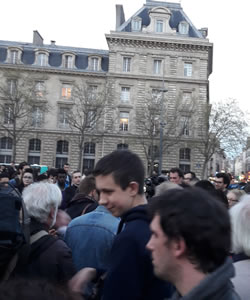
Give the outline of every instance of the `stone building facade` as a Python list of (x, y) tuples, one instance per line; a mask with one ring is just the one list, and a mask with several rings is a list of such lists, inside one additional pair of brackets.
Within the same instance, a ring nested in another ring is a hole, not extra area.
[[(197, 30), (184, 12), (180, 4), (156, 1), (148, 1), (129, 19), (125, 20), (122, 5), (116, 5), (116, 30), (105, 35), (109, 50), (101, 50), (58, 46), (52, 41), (50, 45), (45, 45), (42, 38), (38, 32), (34, 32), (33, 43), (24, 43), (0, 41), (0, 61), (1, 83), (6, 80), (6, 71), (22, 72), (33, 78), (36, 83), (36, 90), (41, 91), (46, 86), (46, 100), (50, 108), (42, 114), (37, 110), (29, 117), (35, 119), (36, 126), (31, 122), (17, 145), (16, 162), (28, 160), (32, 163), (36, 163), (59, 167), (68, 161), (72, 170), (78, 167), (79, 148), (77, 142), (78, 132), (67, 124), (67, 112), (75, 106), (72, 97), (72, 90), (76, 83), (84, 82), (87, 87), (98, 91), (105, 90), (105, 105), (102, 115), (94, 129), (86, 129), (83, 150), (83, 168), (91, 169), (99, 158), (115, 149), (129, 148), (140, 155), (148, 169), (149, 161), (147, 157), (152, 145), (159, 152), (160, 135), (154, 131), (153, 144), (143, 131), (149, 121), (143, 113), (146, 102), (150, 101), (148, 95), (158, 93), (160, 100), (155, 104), (159, 114), (154, 125), (162, 130), (162, 170), (177, 166), (185, 170), (190, 169), (200, 175), (203, 163), (203, 158), (199, 150), (202, 145), (202, 137), (206, 132), (207, 124), (203, 115), (209, 104), (209, 76), (212, 71), (212, 56), (213, 46), (206, 37), (208, 29)], [(0, 162), (11, 162), (11, 138), (6, 130), (1, 129)], [(159, 153), (155, 156), (154, 163), (159, 161)], [(166, 108), (163, 115), (161, 104)], [(142, 145), (141, 136), (145, 134)], [(9, 119), (2, 114), (2, 118)], [(0, 101), (6, 101), (3, 97)]]

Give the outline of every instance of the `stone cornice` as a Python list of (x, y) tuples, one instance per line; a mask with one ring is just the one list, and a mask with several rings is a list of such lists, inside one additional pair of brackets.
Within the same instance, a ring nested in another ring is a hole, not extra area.
[(124, 46), (136, 48), (141, 48), (158, 50), (177, 51), (195, 51), (193, 52), (202, 51), (208, 51), (214, 46), (207, 41), (201, 41), (197, 39), (187, 40), (188, 41), (169, 38), (159, 38), (147, 36), (138, 36), (114, 35), (106, 35), (107, 43), (108, 41), (109, 46), (119, 46), (124, 47)]

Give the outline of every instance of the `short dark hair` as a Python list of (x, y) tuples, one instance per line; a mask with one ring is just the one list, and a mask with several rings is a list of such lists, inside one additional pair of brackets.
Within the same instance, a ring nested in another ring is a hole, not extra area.
[(230, 219), (227, 211), (225, 207), (211, 195), (199, 188), (188, 188), (190, 189), (170, 190), (159, 196), (154, 198), (149, 206), (149, 210), (152, 216), (156, 215), (160, 215), (160, 222), (162, 229), (170, 241), (183, 238), (187, 247), (186, 254), (188, 259), (198, 269), (206, 273), (212, 272), (223, 264), (230, 251), (231, 240)]
[(58, 174), (58, 170), (55, 168), (51, 168), (47, 171), (48, 177), (51, 176), (56, 177)]
[(191, 171), (186, 172), (183, 174), (187, 175), (185, 174), (191, 174), (192, 178), (190, 179), (192, 180), (196, 178), (196, 176), (195, 172)]
[(182, 170), (181, 169), (176, 167), (177, 168), (174, 168), (170, 169), (170, 173), (178, 173), (178, 176), (182, 178), (184, 178), (184, 174)]
[(216, 176), (218, 178), (223, 178), (224, 185), (225, 183), (227, 188), (228, 187), (230, 183), (230, 179), (228, 175), (229, 174), (224, 173), (220, 172), (222, 173), (217, 173)]
[(67, 173), (63, 168), (59, 168), (57, 171), (57, 176), (59, 174), (63, 174), (67, 175)]
[(9, 173), (5, 171), (1, 173), (0, 174), (0, 178), (10, 178)]
[(79, 193), (86, 195), (87, 195), (92, 191), (96, 189), (95, 178), (93, 175), (89, 175), (87, 176), (81, 181), (78, 189)]
[(24, 161), (20, 163), (17, 168), (19, 171), (23, 169), (24, 166), (29, 165), (31, 165), (27, 163), (29, 162)]
[(143, 191), (144, 185), (144, 167), (142, 162), (138, 155), (128, 150), (119, 151), (121, 150), (116, 150), (100, 159), (96, 165), (93, 174), (95, 177), (99, 175), (107, 175), (112, 174), (115, 182), (118, 185), (124, 190), (128, 187), (129, 183), (133, 181), (137, 182), (139, 186), (138, 194), (143, 194), (144, 190)]

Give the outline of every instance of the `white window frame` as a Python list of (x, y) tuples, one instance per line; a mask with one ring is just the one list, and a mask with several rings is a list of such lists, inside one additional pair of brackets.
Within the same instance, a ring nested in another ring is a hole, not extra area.
[(64, 99), (71, 99), (72, 95), (72, 85), (68, 83), (62, 83), (61, 93), (61, 97)]
[(71, 55), (66, 54), (64, 57), (64, 67), (68, 69), (72, 69), (73, 67), (73, 56)]
[(162, 67), (162, 60), (158, 59), (154, 59), (153, 66), (153, 71), (155, 75), (161, 74), (162, 72), (161, 73)]
[(119, 120), (120, 120), (119, 125), (119, 131), (126, 132), (129, 130), (129, 112), (123, 112), (125, 111), (121, 112), (120, 111), (120, 115)]
[(36, 81), (35, 84), (35, 92), (36, 96), (42, 98), (40, 97), (44, 97), (45, 87), (45, 82), (43, 81)]
[(68, 128), (69, 128), (69, 126), (68, 115), (67, 115), (70, 111), (70, 109), (69, 108), (61, 107), (59, 109), (59, 127)]
[(18, 62), (18, 50), (12, 49), (10, 51), (10, 63), (15, 64), (19, 63)]
[(99, 71), (99, 64), (100, 58), (98, 57), (90, 57), (89, 60), (89, 67), (90, 65), (89, 69), (92, 71)]
[(141, 31), (142, 22), (141, 18), (133, 18), (132, 21), (131, 25), (132, 27), (132, 32), (137, 32)]
[(121, 87), (120, 101), (124, 103), (129, 103), (130, 101), (130, 87), (124, 86)]
[(37, 55), (37, 65), (43, 67), (47, 65), (47, 54), (43, 52), (38, 52)]
[(123, 57), (123, 72), (131, 72), (131, 61), (132, 61), (131, 57)]
[(88, 96), (89, 100), (96, 100), (97, 98), (98, 86), (96, 85), (89, 85), (88, 88)]
[(187, 77), (192, 77), (193, 69), (193, 64), (190, 62), (185, 62), (184, 65), (184, 76)]
[(187, 35), (189, 31), (189, 24), (187, 22), (183, 21), (179, 23), (178, 29), (179, 33), (183, 35)]
[(32, 108), (31, 121), (31, 126), (33, 127), (37, 127), (35, 128), (41, 127), (41, 126), (43, 123), (43, 112), (39, 106), (35, 106)]
[(158, 33), (163, 33), (164, 27), (164, 20), (160, 19), (156, 19), (155, 22), (155, 32)]

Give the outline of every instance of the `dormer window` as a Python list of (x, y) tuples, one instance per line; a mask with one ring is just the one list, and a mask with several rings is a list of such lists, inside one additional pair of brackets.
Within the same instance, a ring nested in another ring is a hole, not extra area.
[(187, 22), (183, 21), (184, 22), (180, 22), (178, 28), (180, 34), (187, 35), (189, 30), (189, 24)]
[(46, 55), (43, 53), (39, 53), (41, 54), (38, 54), (37, 64), (40, 66), (45, 66), (46, 64)]
[(158, 33), (162, 33), (163, 31), (163, 20), (161, 20), (157, 19), (155, 25), (155, 31)]
[(100, 69), (100, 58), (98, 57), (89, 57), (89, 70), (94, 71), (99, 71)]
[(141, 31), (141, 28), (142, 22), (141, 18), (137, 17), (137, 18), (132, 19), (132, 31), (135, 32)]
[(8, 51), (8, 62), (12, 64), (16, 64), (20, 63), (21, 59), (21, 57), (22, 49), (18, 48), (9, 48)]
[(66, 53), (68, 54), (64, 54), (63, 57), (63, 67), (67, 69), (72, 69), (74, 67), (75, 61), (75, 56), (74, 54)]

